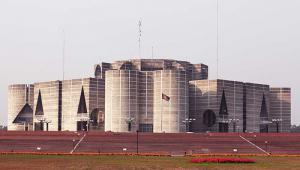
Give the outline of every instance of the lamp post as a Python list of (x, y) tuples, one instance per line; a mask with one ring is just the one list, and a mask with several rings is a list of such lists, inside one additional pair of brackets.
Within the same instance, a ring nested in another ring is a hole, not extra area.
[(265, 141), (265, 147), (267, 153), (268, 151), (268, 141)]
[(44, 122), (46, 123), (46, 131), (50, 130), (49, 129), (49, 123), (51, 123), (51, 120), (46, 120), (45, 118)]
[(189, 132), (190, 132), (190, 123), (193, 123), (191, 122), (197, 120), (194, 118), (187, 118), (183, 121), (182, 121), (186, 126), (186, 131)]
[(44, 123), (46, 123), (46, 131), (50, 130), (48, 129), (49, 125), (49, 123), (53, 122), (52, 121), (47, 119), (48, 118), (42, 117), (41, 117), (39, 118), (38, 119), (40, 123), (41, 131), (44, 131)]
[(128, 131), (131, 132), (132, 124), (134, 122), (135, 118), (129, 117), (126, 121), (128, 125)]
[(89, 129), (89, 121), (87, 121), (86, 127), (86, 131), (90, 130)]
[(75, 146), (75, 139), (72, 140), (73, 144), (72, 142), (73, 145), (73, 149)]
[(239, 121), (239, 119), (233, 118), (234, 119), (229, 119), (229, 122), (232, 123), (233, 123), (233, 132), (236, 132), (236, 125)]
[(139, 130), (137, 130), (136, 133), (136, 151), (138, 155), (139, 153), (139, 135), (138, 137)]
[[(79, 120), (81, 123), (80, 122), (81, 130), (82, 131), (88, 131), (89, 121), (90, 121), (89, 117), (85, 115), (85, 116), (80, 117)], [(86, 122), (85, 128), (84, 126), (84, 122)]]
[(279, 119), (272, 119), (272, 122), (275, 123), (276, 123), (276, 132), (279, 133), (279, 123), (282, 122), (282, 119), (278, 118)]
[(42, 118), (40, 121), (40, 130), (43, 131), (44, 130), (43, 125), (44, 120)]
[(92, 127), (92, 131), (94, 129), (93, 126), (94, 119), (93, 121), (93, 119), (89, 119), (88, 124), (88, 129), (87, 127), (88, 132)]

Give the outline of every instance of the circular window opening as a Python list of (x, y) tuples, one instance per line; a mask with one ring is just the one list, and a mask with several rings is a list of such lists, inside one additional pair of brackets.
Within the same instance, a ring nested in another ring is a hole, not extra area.
[(216, 117), (215, 113), (211, 110), (206, 110), (203, 115), (203, 124), (207, 126), (208, 127), (212, 127), (216, 122)]

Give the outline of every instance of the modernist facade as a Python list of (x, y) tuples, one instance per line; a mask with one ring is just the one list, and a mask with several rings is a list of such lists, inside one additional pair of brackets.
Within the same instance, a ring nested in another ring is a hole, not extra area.
[(208, 66), (203, 64), (192, 64), (186, 61), (158, 59), (134, 59), (94, 65), (95, 77), (72, 80), (56, 81), (36, 83), (29, 85), (9, 85), (8, 130), (28, 130), (61, 131), (92, 130), (122, 132), (134, 132), (138, 130), (142, 132), (169, 133), (177, 133), (190, 131), (195, 132), (204, 132), (208, 131), (219, 132), (289, 132), (291, 124), (291, 88), (273, 88), (267, 85), (224, 80), (208, 80)]
[(248, 131), (253, 132), (268, 132), (268, 124), (272, 124), (269, 117), (270, 104), (269, 106), (269, 86), (260, 84), (246, 83), (234, 81), (222, 80), (198, 80), (190, 82), (190, 116), (196, 119), (191, 126), (192, 130), (196, 132), (208, 131), (229, 132), (244, 132)]

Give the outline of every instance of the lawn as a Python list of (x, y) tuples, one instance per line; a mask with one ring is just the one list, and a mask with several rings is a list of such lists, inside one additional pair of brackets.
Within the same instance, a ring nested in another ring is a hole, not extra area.
[(242, 157), (245, 158), (255, 159), (257, 163), (251, 164), (215, 164), (211, 163), (207, 164), (198, 164), (190, 163), (191, 157), (157, 157), (135, 156), (85, 156), (49, 155), (17, 155), (11, 154), (9, 155), (0, 155), (0, 169), (48, 169), (46, 170), (57, 169), (150, 169), (148, 170), (157, 169), (215, 169), (213, 170), (222, 169), (230, 170), (239, 169), (247, 170), (256, 169), (289, 170), (296, 169), (300, 169), (300, 157), (251, 157)]

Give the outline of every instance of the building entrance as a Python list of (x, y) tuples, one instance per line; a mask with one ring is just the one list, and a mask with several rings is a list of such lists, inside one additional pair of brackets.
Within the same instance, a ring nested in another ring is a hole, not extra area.
[(268, 133), (268, 125), (265, 124), (261, 124), (260, 127), (260, 132), (263, 133)]
[(229, 131), (229, 127), (228, 123), (219, 123), (219, 132), (228, 132)]
[(43, 131), (44, 130), (44, 126), (43, 122), (35, 122), (34, 127), (35, 125), (35, 131)]
[(78, 121), (77, 124), (77, 131), (87, 131), (87, 127), (88, 129), (87, 125), (88, 127), (87, 121)]

